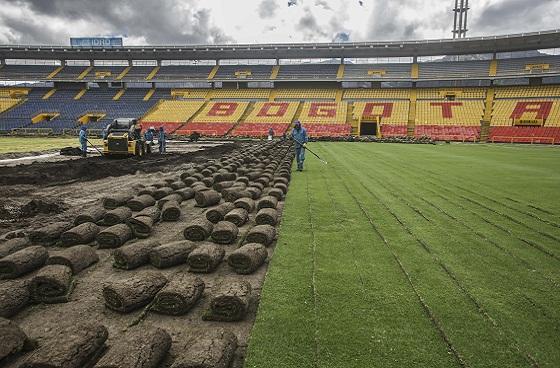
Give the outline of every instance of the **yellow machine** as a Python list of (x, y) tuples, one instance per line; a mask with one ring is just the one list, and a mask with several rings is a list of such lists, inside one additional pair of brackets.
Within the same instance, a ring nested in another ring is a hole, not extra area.
[(125, 118), (127, 119), (115, 119), (112, 123), (107, 126), (106, 138), (104, 140), (103, 154), (106, 156), (142, 156), (151, 152), (150, 147), (142, 137), (141, 132), (141, 127), (136, 119)]

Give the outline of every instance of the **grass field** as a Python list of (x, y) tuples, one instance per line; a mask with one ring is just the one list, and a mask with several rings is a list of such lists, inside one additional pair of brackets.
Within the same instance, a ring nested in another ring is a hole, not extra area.
[[(59, 137), (53, 138), (47, 137), (43, 138), (37, 137), (38, 138), (18, 137), (0, 137), (0, 153), (25, 152), (33, 152), (49, 150), (56, 150), (67, 146), (75, 147), (79, 147), (78, 137), (60, 138)], [(102, 140), (98, 139), (89, 139), (93, 144), (98, 145), (102, 144)]]
[(560, 152), (559, 148), (498, 145), (405, 145), (342, 143), (316, 143), (309, 146), (329, 162), (326, 167), (308, 154), (305, 173), (294, 172), (286, 205), (278, 245), (264, 284), (259, 311), (248, 349), (246, 367), (560, 367)]

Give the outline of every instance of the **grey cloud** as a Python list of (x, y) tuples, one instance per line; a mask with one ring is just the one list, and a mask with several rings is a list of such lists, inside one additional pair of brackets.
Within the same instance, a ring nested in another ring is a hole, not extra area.
[(270, 18), (274, 17), (278, 8), (278, 4), (276, 0), (264, 0), (259, 4), (258, 8), (258, 12), (260, 17), (263, 18)]
[(350, 34), (345, 32), (340, 32), (336, 34), (333, 39), (332, 42), (338, 42), (336, 43), (346, 42), (350, 41)]
[(322, 37), (325, 37), (329, 34), (323, 30), (318, 23), (316, 18), (311, 12), (309, 8), (305, 8), (305, 15), (298, 21), (297, 26), (298, 30), (302, 31), (304, 36), (304, 40), (308, 41), (312, 41)]
[(388, 40), (409, 39), (419, 37), (421, 24), (420, 22), (414, 19), (409, 19), (402, 16), (400, 3), (385, 1), (377, 1), (375, 5), (369, 20), (369, 28), (365, 37), (369, 40)]
[[(118, 2), (110, 0), (53, 0), (49, 1), (41, 0), (4, 0), (10, 3), (29, 10), (36, 16), (31, 19), (18, 20), (7, 14), (0, 9), (0, 23), (10, 28), (13, 35), (19, 42), (32, 43), (66, 43), (69, 36), (74, 35), (125, 34), (136, 39), (144, 39), (147, 43), (162, 44), (217, 43), (225, 43), (235, 41), (210, 22), (210, 10), (197, 6), (197, 0), (174, 0), (164, 1), (142, 0), (125, 0)], [(49, 22), (69, 23), (81, 19), (81, 28), (74, 28), (48, 35), (41, 35), (37, 28), (50, 29)], [(45, 24), (39, 24), (39, 19), (44, 19)]]
[(517, 33), (535, 30), (542, 30), (556, 28), (558, 24), (557, 15), (560, 11), (560, 2), (557, 0), (503, 0), (497, 3), (488, 5), (481, 11), (479, 16), (469, 23), (469, 28), (476, 33), (488, 34), (505, 33)]

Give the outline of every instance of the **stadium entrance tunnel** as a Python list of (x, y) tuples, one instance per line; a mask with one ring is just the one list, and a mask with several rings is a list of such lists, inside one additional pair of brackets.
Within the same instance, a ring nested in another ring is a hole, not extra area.
[(378, 124), (375, 122), (361, 122), (360, 125), (360, 135), (363, 136), (377, 136), (378, 134)]

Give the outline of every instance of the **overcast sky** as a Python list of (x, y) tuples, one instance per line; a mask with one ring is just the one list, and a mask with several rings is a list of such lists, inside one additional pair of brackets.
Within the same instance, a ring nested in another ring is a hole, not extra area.
[[(126, 45), (153, 44), (315, 42), (447, 38), (451, 36), (453, 0), (363, 0), (363, 6), (356, 0), (297, 0), (297, 5), (288, 7), (288, 0), (0, 0), (0, 44), (49, 44), (68, 45), (70, 36), (91, 36), (124, 35)], [(560, 0), (470, 0), (469, 36), (491, 35), (526, 32), (560, 28)]]

